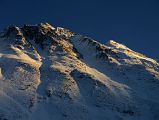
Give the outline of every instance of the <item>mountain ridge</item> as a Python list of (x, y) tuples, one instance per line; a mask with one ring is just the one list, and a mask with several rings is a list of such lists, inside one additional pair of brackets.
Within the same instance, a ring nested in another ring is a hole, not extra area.
[(20, 28), (15, 26), (9, 27), (0, 33), (0, 102), (0, 119), (15, 120), (32, 120), (36, 119), (43, 120), (43, 119), (50, 120), (54, 119), (59, 120), (64, 119), (69, 120), (73, 120), (76, 118), (78, 120), (95, 120), (99, 119), (103, 120), (107, 119), (112, 120), (144, 120), (158, 120), (159, 118), (158, 114), (159, 108), (159, 97), (157, 96), (159, 88), (159, 63), (156, 61), (130, 49), (124, 45), (111, 40), (105, 45), (98, 42), (88, 37), (74, 33), (64, 28), (58, 27), (54, 27), (47, 23), (42, 23), (35, 25), (25, 25)]

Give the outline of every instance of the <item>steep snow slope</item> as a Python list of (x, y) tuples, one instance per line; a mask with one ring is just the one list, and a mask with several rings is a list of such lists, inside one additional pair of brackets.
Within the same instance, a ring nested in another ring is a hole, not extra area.
[(159, 88), (159, 64), (154, 60), (132, 50), (123, 45), (112, 40), (105, 45), (99, 43), (87, 37), (73, 33), (66, 29), (59, 27), (55, 28), (47, 23), (43, 23), (36, 25), (25, 25), (21, 28), (15, 26), (9, 27), (0, 34), (0, 119), (5, 120), (37, 120), (35, 119), (44, 120), (75, 120), (73, 119), (82, 120), (159, 120), (159, 98), (158, 94)]

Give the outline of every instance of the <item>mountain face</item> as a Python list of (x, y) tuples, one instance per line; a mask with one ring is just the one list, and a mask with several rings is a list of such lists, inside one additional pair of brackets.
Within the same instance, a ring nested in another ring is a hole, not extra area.
[(42, 23), (37, 25), (25, 25), (21, 28), (14, 26), (10, 26), (0, 33), (0, 120), (159, 120), (159, 64), (154, 60), (134, 51), (123, 45), (112, 40), (104, 45), (97, 42), (88, 37), (76, 34), (66, 29), (59, 27), (55, 28), (47, 23)]

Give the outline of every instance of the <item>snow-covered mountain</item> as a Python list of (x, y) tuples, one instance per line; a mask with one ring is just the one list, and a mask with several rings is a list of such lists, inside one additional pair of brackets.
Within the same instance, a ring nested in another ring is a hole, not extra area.
[(105, 45), (99, 43), (88, 37), (73, 33), (66, 29), (59, 27), (55, 28), (47, 23), (42, 23), (37, 25), (25, 25), (22, 27), (10, 26), (0, 33), (0, 120), (159, 120), (159, 64), (154, 60), (134, 51), (123, 45), (112, 40), (111, 40)]

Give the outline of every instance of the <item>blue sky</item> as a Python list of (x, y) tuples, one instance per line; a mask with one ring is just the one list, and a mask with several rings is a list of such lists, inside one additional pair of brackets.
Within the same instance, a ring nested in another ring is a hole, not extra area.
[(130, 48), (134, 50), (142, 53), (150, 57), (157, 59), (159, 58), (159, 0), (0, 0), (0, 28), (2, 29), (9, 25), (18, 25), (20, 26), (26, 23), (30, 24), (34, 24), (42, 22), (48, 22), (54, 26), (59, 26), (67, 28), (75, 32), (91, 37), (99, 42), (106, 43), (108, 40), (113, 39), (126, 45)]

